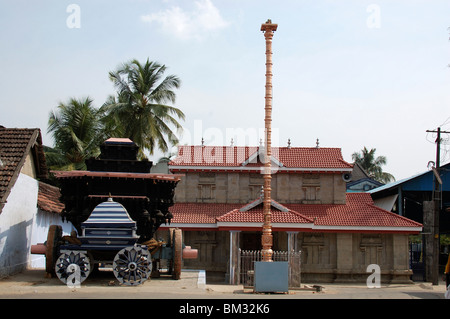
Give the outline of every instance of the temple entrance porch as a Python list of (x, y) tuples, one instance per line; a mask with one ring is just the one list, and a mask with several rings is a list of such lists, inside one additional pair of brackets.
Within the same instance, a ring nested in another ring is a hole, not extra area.
[[(273, 231), (274, 240), (273, 251), (301, 251), (301, 277), (303, 283), (361, 282), (366, 282), (367, 278), (371, 273), (367, 272), (367, 267), (372, 264), (380, 265), (382, 283), (411, 283), (410, 279), (412, 272), (409, 265), (408, 234), (384, 233), (331, 232), (291, 231)], [(205, 269), (208, 278), (230, 284), (238, 284), (239, 250), (259, 250), (258, 241), (262, 232), (251, 230), (183, 230), (184, 243), (199, 251), (197, 260), (184, 260), (183, 268), (190, 269)]]

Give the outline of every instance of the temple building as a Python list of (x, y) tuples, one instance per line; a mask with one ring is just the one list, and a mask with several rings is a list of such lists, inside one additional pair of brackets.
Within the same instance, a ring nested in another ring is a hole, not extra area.
[[(344, 161), (340, 148), (306, 147), (272, 147), (271, 207), (273, 236), (273, 250), (302, 251), (301, 273), (302, 282), (365, 282), (368, 276), (367, 265), (374, 264), (380, 265), (382, 282), (410, 282), (411, 273), (409, 262), (408, 235), (421, 233), (422, 224), (376, 207), (369, 193), (346, 193), (346, 186), (354, 166)], [(184, 268), (204, 269), (208, 272), (223, 273), (228, 282), (237, 283), (233, 275), (237, 265), (238, 250), (261, 250), (261, 234), (263, 219), (263, 199), (262, 195), (263, 177), (261, 173), (265, 160), (263, 147), (215, 146), (195, 146), (180, 146), (176, 158), (168, 164), (171, 173), (184, 175), (175, 189), (174, 205), (170, 210), (173, 215), (170, 225), (160, 227), (178, 227), (182, 229), (185, 243), (199, 250), (199, 257), (195, 260), (185, 260)]]

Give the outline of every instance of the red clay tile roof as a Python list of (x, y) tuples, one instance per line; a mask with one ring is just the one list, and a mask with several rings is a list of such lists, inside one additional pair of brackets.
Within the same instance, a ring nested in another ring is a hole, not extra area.
[[(217, 222), (250, 223), (263, 223), (263, 208), (262, 204), (247, 211), (240, 211), (239, 209), (235, 209), (217, 218)], [(284, 223), (307, 224), (312, 224), (313, 220), (301, 214), (291, 210), (284, 212), (272, 207), (271, 210), (271, 223)]]
[(291, 209), (297, 211), (315, 220), (314, 223), (317, 226), (342, 226), (375, 227), (422, 227), (421, 224), (414, 221), (390, 212), (375, 206), (370, 194), (368, 193), (346, 193), (346, 205), (329, 205), (297, 204), (285, 204)]
[[(179, 146), (177, 157), (169, 163), (172, 169), (177, 169), (177, 166), (186, 166), (193, 167), (197, 166), (204, 167), (228, 167), (259, 166), (262, 164), (257, 160), (259, 147), (221, 146)], [(337, 148), (323, 148), (287, 147), (272, 147), (272, 154), (273, 158), (286, 168), (317, 169), (351, 169), (353, 166), (343, 160), (341, 149)]]
[(309, 148), (291, 147), (293, 148), (281, 147), (279, 151), (277, 158), (285, 167), (292, 168), (300, 167), (301, 168), (353, 168), (352, 164), (348, 163), (343, 160), (342, 154), (340, 148)]
[(37, 204), (40, 209), (48, 212), (60, 214), (65, 206), (59, 199), (61, 195), (59, 188), (39, 181), (38, 203)]
[(171, 221), (172, 223), (195, 224), (216, 224), (216, 218), (222, 215), (227, 213), (236, 208), (236, 204), (228, 204), (206, 203), (177, 203), (170, 208), (170, 212), (175, 216)]
[(3, 128), (5, 127), (0, 126), (0, 209), (0, 213), (5, 202), (23, 166), (27, 155), (30, 150), (33, 150), (36, 158), (35, 162), (37, 171), (37, 178), (45, 178), (47, 175), (47, 169), (45, 163), (45, 156), (43, 151), (41, 134), (39, 129)]
[[(376, 230), (403, 231), (407, 229), (416, 232), (421, 228), (421, 224), (375, 206), (369, 193), (346, 193), (346, 204), (337, 205), (305, 204), (282, 204), (289, 210), (286, 212), (272, 207), (272, 223), (288, 223), (293, 225), (310, 224), (311, 229), (319, 231), (324, 230), (366, 230), (371, 229)], [(242, 211), (242, 204), (191, 203), (176, 203), (170, 210), (174, 216), (171, 223), (183, 224), (208, 224), (241, 223), (244, 228), (246, 223), (263, 223), (262, 204), (251, 208), (247, 211)]]
[(176, 166), (210, 166), (233, 167), (242, 165), (243, 162), (258, 151), (258, 147), (238, 147), (216, 146), (179, 146), (177, 157), (169, 163), (169, 165)]

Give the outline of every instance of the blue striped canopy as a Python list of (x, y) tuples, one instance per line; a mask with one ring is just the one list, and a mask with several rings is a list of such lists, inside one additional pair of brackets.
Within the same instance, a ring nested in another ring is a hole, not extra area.
[(81, 228), (92, 227), (123, 227), (132, 228), (136, 226), (136, 223), (131, 219), (123, 205), (119, 203), (115, 202), (109, 197), (108, 201), (101, 203), (95, 207), (91, 214), (89, 218), (81, 224)]

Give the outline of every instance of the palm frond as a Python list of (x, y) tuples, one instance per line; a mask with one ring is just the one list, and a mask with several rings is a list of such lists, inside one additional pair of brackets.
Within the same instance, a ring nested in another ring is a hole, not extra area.
[(49, 116), (48, 127), (47, 131), (52, 134), (55, 142), (55, 149), (59, 152), (64, 155), (68, 163), (62, 166), (66, 166), (73, 163), (76, 167), (83, 167), (85, 159), (94, 155), (98, 154), (99, 146), (99, 141), (102, 137), (103, 126), (100, 120), (100, 116), (101, 112), (93, 107), (91, 98), (87, 97), (83, 99), (70, 98), (66, 103), (60, 102), (55, 111), (51, 112)]
[(167, 152), (168, 143), (173, 143), (178, 141), (170, 127), (174, 127), (177, 131), (181, 131), (182, 127), (178, 120), (185, 120), (184, 112), (175, 107), (164, 104), (168, 102), (175, 103), (176, 97), (174, 90), (179, 88), (181, 83), (180, 79), (174, 75), (163, 76), (168, 67), (147, 59), (144, 63), (134, 60), (129, 61), (110, 73), (110, 78), (117, 90), (116, 97), (110, 97), (102, 107), (107, 123), (107, 127), (111, 128), (116, 127), (123, 135), (133, 140), (137, 145), (153, 154), (155, 147)]
[(383, 183), (387, 183), (395, 180), (394, 176), (386, 172), (383, 172), (382, 166), (386, 165), (387, 161), (386, 156), (381, 156), (375, 157), (376, 147), (369, 150), (365, 147), (360, 152), (356, 152), (352, 154), (352, 158), (354, 162), (359, 164), (369, 175), (372, 178)]

